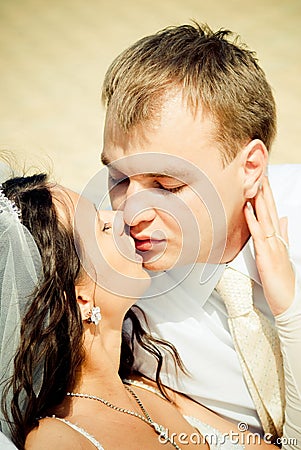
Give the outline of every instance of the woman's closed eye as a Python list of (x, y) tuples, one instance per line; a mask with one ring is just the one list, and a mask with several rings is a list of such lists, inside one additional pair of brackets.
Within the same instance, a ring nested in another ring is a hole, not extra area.
[(112, 227), (112, 223), (110, 222), (104, 222), (103, 224), (102, 231), (104, 232), (110, 230)]

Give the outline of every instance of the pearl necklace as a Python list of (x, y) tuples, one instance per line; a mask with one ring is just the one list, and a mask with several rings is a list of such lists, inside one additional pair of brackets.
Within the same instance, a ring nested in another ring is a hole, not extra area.
[(167, 442), (169, 442), (176, 450), (182, 450), (174, 441), (169, 438), (168, 433), (165, 428), (161, 425), (152, 420), (152, 419), (146, 410), (142, 402), (138, 396), (130, 387), (125, 385), (125, 387), (135, 400), (143, 413), (142, 415), (134, 411), (119, 407), (114, 405), (108, 401), (94, 395), (79, 393), (68, 392), (66, 396), (95, 400), (100, 402), (106, 406), (116, 411), (123, 413), (128, 414), (137, 418), (141, 420), (153, 428), (155, 432)]

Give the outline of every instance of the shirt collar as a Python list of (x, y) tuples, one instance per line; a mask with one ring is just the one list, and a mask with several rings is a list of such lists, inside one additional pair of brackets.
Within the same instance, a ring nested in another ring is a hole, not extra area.
[[(259, 284), (261, 284), (259, 275), (256, 266), (254, 254), (254, 248), (252, 239), (249, 239), (243, 248), (234, 259), (234, 260), (226, 264), (213, 264), (197, 263), (193, 265), (181, 267), (177, 267), (169, 271), (161, 272), (149, 272), (152, 279), (152, 284), (150, 288), (143, 297), (145, 298), (155, 296), (159, 296), (179, 287), (188, 295), (192, 298), (196, 298), (202, 307), (209, 298), (221, 277), (224, 272), (226, 265), (248, 276)], [(181, 291), (177, 291), (176, 295), (181, 295)]]
[(225, 268), (225, 264), (211, 264), (197, 263), (193, 265), (178, 267), (163, 273), (149, 273), (152, 277), (152, 284), (150, 290), (146, 293), (146, 297), (153, 296), (159, 296), (167, 292), (172, 291), (176, 288), (176, 295), (181, 297), (181, 289), (192, 298), (197, 299), (200, 306), (201, 306), (207, 301), (220, 278)]
[(251, 237), (247, 242), (243, 248), (239, 253), (232, 261), (228, 263), (228, 266), (248, 276), (261, 286), (261, 280), (257, 268), (255, 260), (255, 253), (253, 240)]

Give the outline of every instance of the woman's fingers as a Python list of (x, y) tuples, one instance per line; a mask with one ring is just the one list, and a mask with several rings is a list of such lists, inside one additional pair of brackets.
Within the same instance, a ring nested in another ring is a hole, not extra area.
[(264, 182), (262, 188), (258, 192), (254, 200), (254, 204), (256, 213), (256, 217), (262, 228), (263, 233), (268, 236), (275, 232), (279, 234), (280, 232), (279, 226), (279, 222), (276, 211), (274, 202), (272, 199), (269, 186), (266, 186), (266, 182)]
[(247, 202), (246, 206), (245, 207), (245, 217), (251, 234), (254, 239), (255, 240), (264, 238), (261, 226), (259, 223), (257, 218), (256, 218), (254, 210), (252, 205), (251, 202)]
[(280, 234), (284, 239), (288, 246), (289, 243), (288, 234), (288, 219), (287, 217), (283, 217), (279, 219), (280, 230)]
[(261, 189), (265, 203), (267, 209), (269, 214), (270, 220), (271, 220), (273, 229), (279, 234), (280, 232), (279, 220), (276, 206), (272, 192), (267, 176), (266, 175), (263, 179), (262, 185), (262, 189)]
[(288, 308), (292, 301), (294, 296), (294, 274), (287, 250), (287, 244), (288, 240), (287, 231), (287, 218), (279, 219), (277, 213), (270, 187), (265, 182), (265, 187), (259, 191), (254, 200), (254, 209), (249, 201), (247, 203), (244, 210), (246, 221), (252, 236), (254, 243), (257, 267), (262, 283), (266, 298), (274, 315), (280, 314)]

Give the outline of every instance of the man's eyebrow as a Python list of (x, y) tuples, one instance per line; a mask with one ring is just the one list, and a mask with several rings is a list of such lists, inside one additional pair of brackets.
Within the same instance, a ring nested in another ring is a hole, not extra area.
[[(175, 178), (181, 180), (188, 179), (186, 178), (190, 175), (188, 170), (183, 170), (183, 168), (178, 169), (174, 167), (170, 168), (166, 167), (167, 168), (162, 168), (162, 171), (158, 172), (136, 171), (138, 172), (134, 174), (144, 177), (159, 178)], [(110, 160), (105, 153), (101, 153), (101, 161), (105, 166), (109, 166), (113, 169), (119, 171), (118, 164), (118, 160), (111, 162)]]
[(180, 179), (180, 180), (184, 178), (186, 173), (178, 171), (177, 172), (173, 171), (164, 171), (160, 172), (156, 172), (144, 173), (139, 174), (143, 177), (159, 178), (163, 178)]

